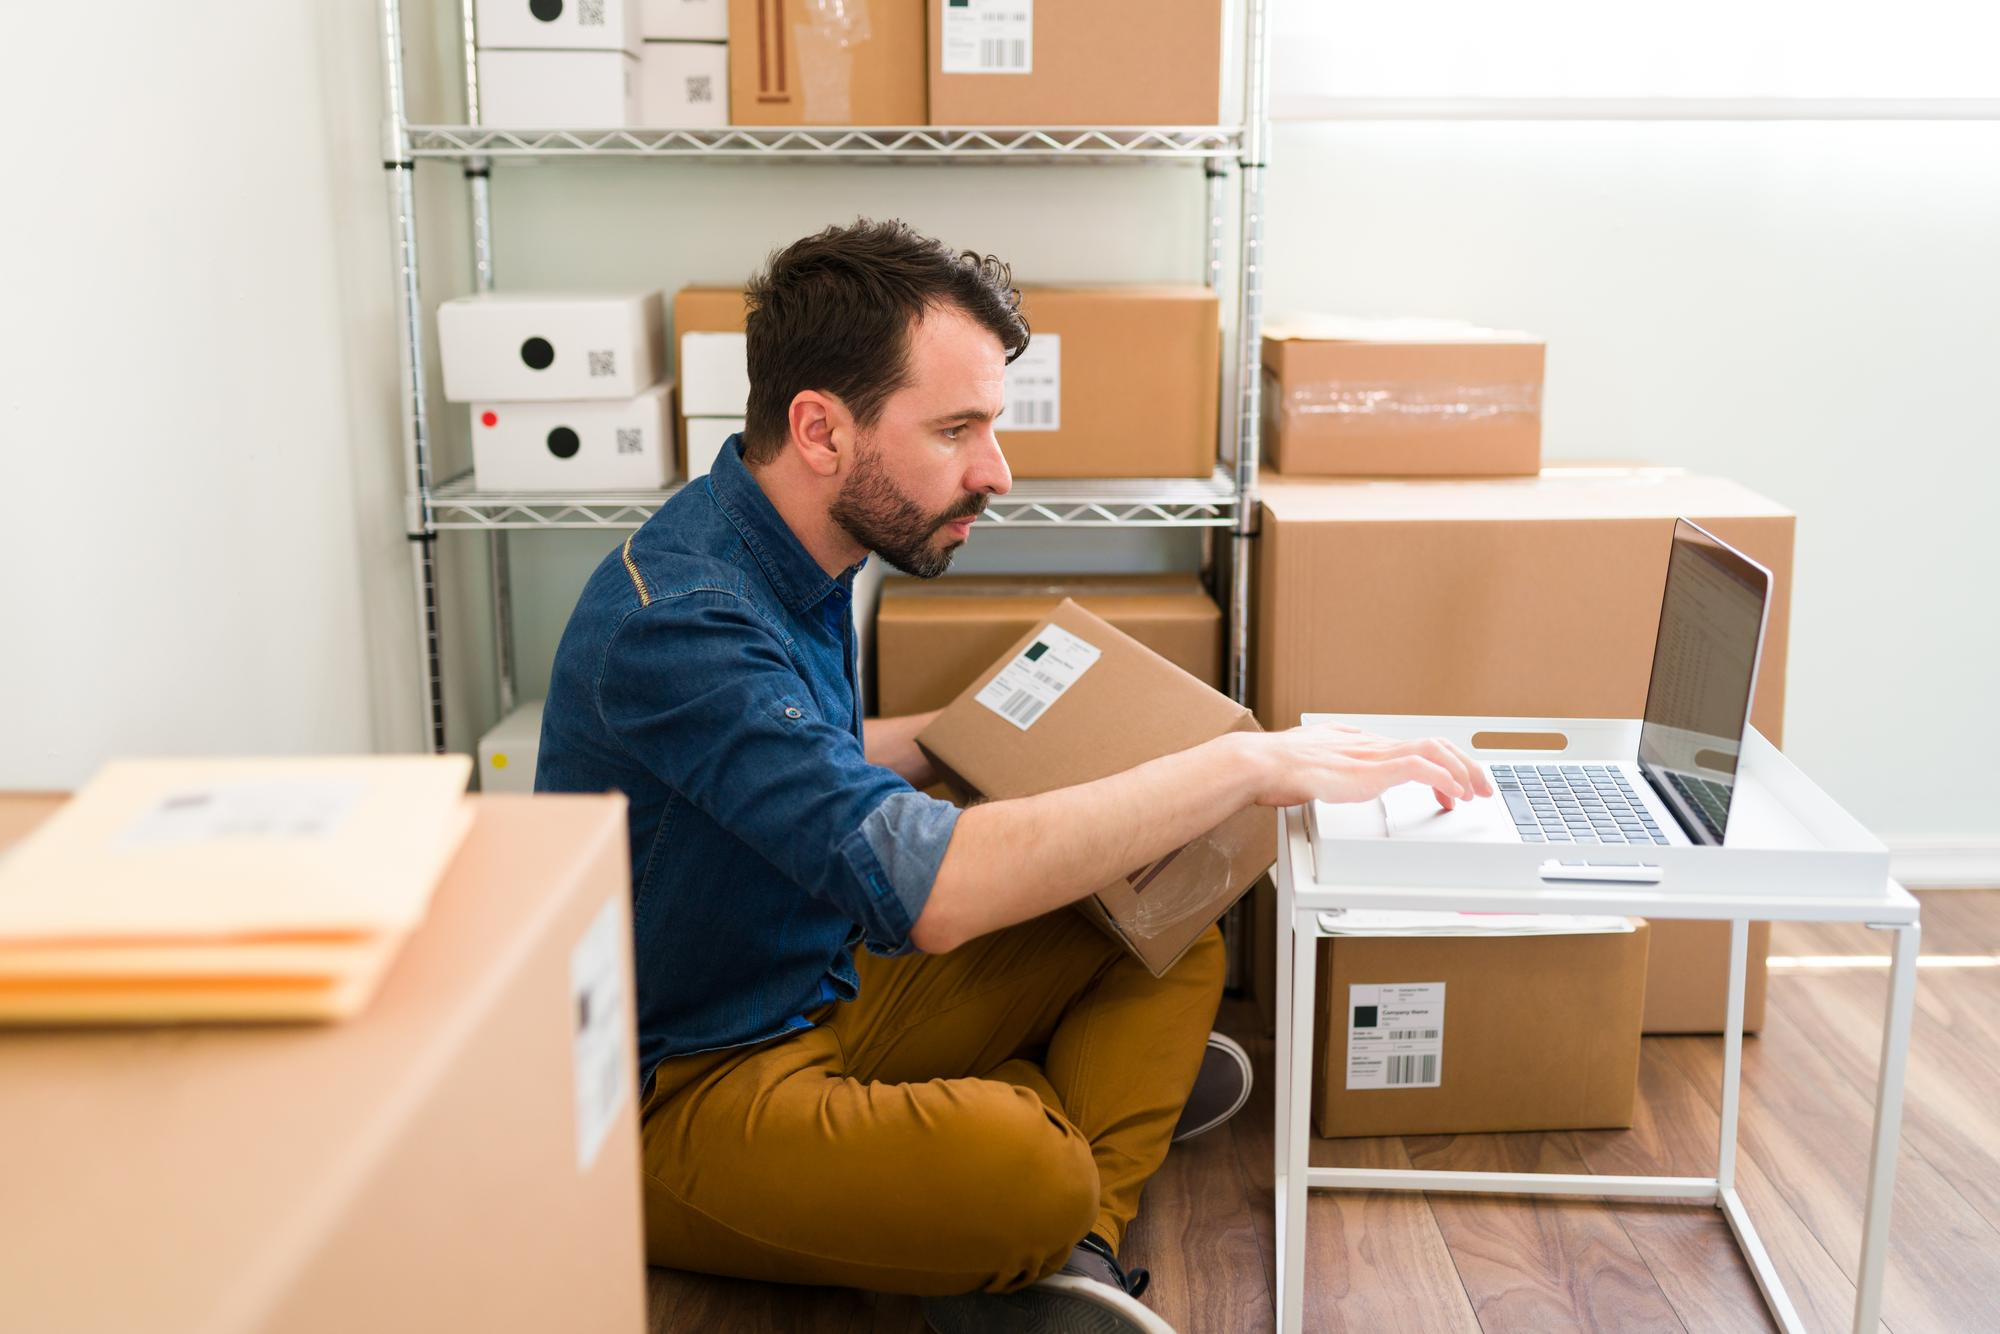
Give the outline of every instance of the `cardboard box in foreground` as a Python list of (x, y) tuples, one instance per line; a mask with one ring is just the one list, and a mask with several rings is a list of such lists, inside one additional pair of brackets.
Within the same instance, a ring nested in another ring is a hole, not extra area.
[[(1042, 624), (1021, 639), (919, 734), (917, 742), (956, 786), (991, 800), (1024, 797), (1103, 778), (1232, 732), (1260, 730), (1248, 711), (1067, 599)], [(1275, 821), (1271, 811), (1254, 806), (1233, 814), (1177, 851), (1082, 900), (1077, 906), (1159, 976), (1275, 861)]]
[[(1477, 937), (1337, 937), (1320, 942), (1312, 1117), (1320, 1134), (1335, 1137), (1623, 1128), (1631, 1126), (1640, 1052), (1640, 1019), (1648, 962), (1647, 923), (1636, 922), (1633, 932)], [(1435, 1010), (1407, 1009), (1403, 1013), (1440, 1016), (1435, 1065), (1357, 1074), (1349, 1069), (1350, 1030), (1387, 1023), (1399, 998), (1412, 995)]]
[[(128, 1029), (0, 1034), (0, 1121), (17, 1151), (7, 1155), (0, 1223), (0, 1285), (9, 1329), (280, 1329), (297, 1333), (444, 1329), (643, 1331), (646, 1315), (636, 1111), (626, 823), (622, 797), (478, 798), (473, 829), (375, 1000), (362, 1015), (332, 1027)], [(0, 805), (0, 830), (22, 823)]]
[(1221, 610), (1196, 577), (1189, 575), (1111, 575), (1086, 577), (966, 576), (935, 580), (887, 579), (876, 616), (878, 712), (885, 718), (923, 712), (945, 706), (1019, 638), (1044, 621), (1065, 598), (1073, 599), (1205, 684), (1220, 688), (1223, 631)]

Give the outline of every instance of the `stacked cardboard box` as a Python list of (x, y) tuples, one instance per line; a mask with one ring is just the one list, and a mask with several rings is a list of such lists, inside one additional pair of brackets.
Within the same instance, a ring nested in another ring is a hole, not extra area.
[(1066, 599), (1071, 599), (1212, 689), (1220, 686), (1223, 632), (1221, 611), (1194, 575), (1039, 578), (1026, 576), (964, 576), (932, 581), (901, 578), (886, 581), (876, 617), (878, 711), (884, 716), (900, 716), (942, 708)]
[(749, 387), (745, 331), (747, 312), (742, 288), (722, 286), (691, 286), (681, 289), (674, 298), (673, 333), (677, 356), (682, 475), (689, 480), (706, 475), (724, 440), (743, 429)]
[(663, 374), (662, 296), (657, 291), (602, 295), (487, 293), (442, 304), (438, 320), (446, 399), (469, 404), (476, 480), (483, 490), (593, 491), (661, 488), (672, 477), (674, 438), (669, 385)]
[[(1674, 518), (1688, 516), (1770, 568), (1775, 576), (1752, 724), (1774, 741), (1782, 740), (1794, 515), (1737, 484), (1669, 468), (1547, 468), (1535, 477), (1437, 481), (1321, 481), (1272, 476), (1264, 480), (1254, 615), (1255, 701), (1266, 727), (1294, 726), (1303, 712), (1634, 718), (1642, 712)], [(1718, 1031), (1723, 1021), (1727, 925), (1662, 921), (1650, 933), (1660, 965), (1651, 970), (1644, 1025), (1649, 1032)], [(1764, 973), (1761, 929), (1753, 938), (1747, 1028), (1761, 1027)]]
[(643, 43), (640, 55), (641, 125), (679, 128), (720, 128), (729, 122), (728, 5), (725, 0), (644, 0), (641, 21)]
[(475, 14), (480, 124), (524, 128), (616, 128), (640, 124), (641, 0), (477, 0)]

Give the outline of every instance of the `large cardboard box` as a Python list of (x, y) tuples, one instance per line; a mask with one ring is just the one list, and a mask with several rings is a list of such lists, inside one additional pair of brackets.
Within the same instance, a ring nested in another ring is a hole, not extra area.
[[(1638, 921), (1630, 932), (1452, 937), (1337, 937), (1320, 943), (1312, 1113), (1320, 1135), (1337, 1137), (1624, 1128), (1632, 1124), (1640, 1051), (1640, 1018), (1648, 964), (1647, 925)], [(1350, 1070), (1350, 1044), (1356, 1031), (1385, 1035), (1400, 1013), (1411, 1027), (1389, 1031), (1436, 1036), (1442, 1052), (1409, 1058), (1402, 1069), (1365, 1057)]]
[(1088, 4), (1026, 0), (930, 0), (929, 65), (930, 124), (946, 126), (1015, 125), (1213, 125), (1220, 119), (1222, 0), (1092, 0)]
[(822, 125), (905, 126), (926, 124), (925, 0), (848, 0), (844, 3), (787, 3), (783, 0), (728, 0), (731, 122), (738, 125)]
[(716, 42), (646, 40), (639, 55), (641, 126), (685, 128), (723, 128), (728, 122), (728, 57), (726, 44)]
[(1132, 575), (1046, 578), (1027, 576), (965, 576), (939, 580), (887, 579), (876, 615), (878, 713), (896, 717), (941, 708), (955, 698), (1014, 642), (1045, 620), (1064, 599), (1072, 599), (1213, 689), (1221, 685), (1223, 629), (1221, 611), (1195, 576)]
[[(1248, 711), (1067, 599), (1040, 626), (1019, 640), (917, 736), (918, 743), (952, 784), (968, 794), (999, 800), (1027, 796), (1097, 780), (1230, 733), (1260, 730)], [(1268, 809), (1253, 807), (1232, 814), (1195, 840), (1078, 903), (1080, 910), (1160, 976), (1274, 863), (1276, 822)]]
[(1006, 407), (996, 434), (1014, 477), (1026, 478), (1211, 476), (1216, 468), (1219, 366), (1218, 304), (1215, 293), (1200, 286), (1023, 288), (1023, 311), (1032, 329), (1029, 349), (1006, 369)]
[[(1775, 742), (1782, 742), (1794, 520), (1789, 510), (1735, 483), (1667, 468), (1551, 467), (1535, 478), (1425, 481), (1264, 480), (1255, 600), (1254, 703), (1265, 727), (1292, 726), (1307, 711), (1569, 717), (1639, 717), (1643, 709), (1674, 518), (1689, 516), (1770, 568), (1775, 578), (1752, 723)], [(1647, 1031), (1720, 1031), (1724, 1017), (1727, 925), (1662, 921), (1652, 928), (1656, 947), (1675, 961), (1654, 970)], [(1764, 950), (1752, 949), (1746, 1024), (1753, 1031), (1762, 1025)]]
[(0, 1285), (9, 1329), (377, 1331), (645, 1329), (646, 1314), (635, 1082), (625, 800), (615, 797), (477, 798), (474, 828), (374, 1002), (361, 1016), (331, 1027), (173, 1028), (10, 1032), (0, 1036), (0, 1122), (19, 1151), (8, 1155), (0, 1231)]
[[(1655, 921), (1642, 1027), (1647, 1034), (1719, 1033), (1727, 1026), (1729, 922)], [(1768, 922), (1752, 922), (1749, 927), (1744, 1014), (1744, 1031), (1753, 1033), (1762, 1029), (1765, 1020), (1770, 927)]]
[(1541, 467), (1541, 414), (1545, 344), (1534, 335), (1442, 321), (1317, 318), (1276, 325), (1265, 332), (1261, 353), (1264, 378), (1263, 449), (1266, 466), (1297, 476), (1425, 476), (1534, 475)]

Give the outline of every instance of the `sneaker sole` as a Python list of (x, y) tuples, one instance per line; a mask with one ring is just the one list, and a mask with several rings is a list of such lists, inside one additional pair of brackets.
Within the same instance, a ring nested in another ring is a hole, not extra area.
[(1134, 1298), (1100, 1281), (1076, 1275), (1056, 1274), (1010, 1294), (976, 1294), (925, 1301), (925, 1314), (929, 1328), (939, 1334), (1178, 1334), (1171, 1325)]
[(1205, 1122), (1175, 1134), (1170, 1142), (1177, 1144), (1185, 1142), (1215, 1129), (1228, 1121), (1246, 1105), (1252, 1090), (1253, 1072), (1249, 1054), (1240, 1044), (1222, 1033), (1215, 1032), (1210, 1034), (1209, 1045), (1222, 1049), (1236, 1061), (1242, 1072), (1242, 1087), (1236, 1099), (1225, 1109)]

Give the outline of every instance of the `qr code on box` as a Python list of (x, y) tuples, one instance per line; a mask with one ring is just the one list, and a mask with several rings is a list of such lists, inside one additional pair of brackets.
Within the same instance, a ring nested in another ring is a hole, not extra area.
[(579, 0), (579, 26), (594, 27), (604, 26), (606, 22), (605, 0)]
[(588, 352), (588, 372), (591, 378), (611, 377), (617, 374), (615, 351), (610, 350)]
[(712, 77), (707, 75), (694, 75), (687, 78), (687, 103), (692, 104), (707, 104), (713, 102)]
[(616, 451), (618, 455), (638, 454), (642, 453), (642, 431), (638, 428), (618, 428), (616, 432)]

